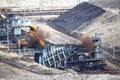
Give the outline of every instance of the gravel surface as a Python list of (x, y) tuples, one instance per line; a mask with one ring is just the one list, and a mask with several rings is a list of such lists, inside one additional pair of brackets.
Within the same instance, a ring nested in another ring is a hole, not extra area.
[[(62, 71), (63, 70), (53, 69), (51, 67), (51, 69), (36, 63), (32, 62), (31, 63), (26, 61), (22, 61), (22, 60), (18, 62), (17, 60), (17, 63), (15, 58), (19, 56), (15, 53), (11, 53), (3, 52), (0, 51), (0, 80), (120, 80), (120, 75), (118, 74), (114, 74), (102, 73), (100, 72), (96, 74), (94, 72), (86, 73), (79, 73), (79, 74), (72, 70)], [(92, 74), (93, 73), (95, 74)]]

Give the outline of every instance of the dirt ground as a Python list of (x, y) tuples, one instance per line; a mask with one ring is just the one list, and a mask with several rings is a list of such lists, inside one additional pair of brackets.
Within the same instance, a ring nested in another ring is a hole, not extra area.
[(117, 72), (116, 74), (108, 72), (94, 71), (82, 72), (78, 74), (78, 73), (72, 70), (62, 71), (63, 70), (53, 69), (51, 67), (51, 69), (41, 65), (33, 62), (31, 60), (31, 63), (23, 60), (21, 59), (22, 60), (18, 62), (17, 57), (18, 59), (18, 55), (16, 53), (12, 53), (2, 52), (0, 50), (0, 80), (120, 80), (120, 76)]
[(120, 76), (118, 75), (101, 74), (87, 74), (83, 73), (85, 74), (81, 74), (77, 75), (79, 74), (68, 73), (64, 73), (60, 75), (61, 74), (57, 75), (59, 74), (53, 75), (41, 75), (37, 74), (24, 70), (22, 70), (18, 68), (11, 66), (2, 62), (0, 62), (1, 67), (0, 68), (0, 80), (120, 80)]

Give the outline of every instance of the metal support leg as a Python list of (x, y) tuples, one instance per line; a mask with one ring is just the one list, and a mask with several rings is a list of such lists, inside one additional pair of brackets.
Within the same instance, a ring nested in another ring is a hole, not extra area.
[(65, 58), (64, 65), (66, 71), (67, 69), (67, 60)]

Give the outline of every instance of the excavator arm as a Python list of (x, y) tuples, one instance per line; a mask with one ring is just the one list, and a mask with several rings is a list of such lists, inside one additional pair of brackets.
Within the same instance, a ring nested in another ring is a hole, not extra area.
[(32, 24), (30, 24), (29, 27), (30, 27), (29, 36), (32, 38), (36, 39), (41, 46), (44, 46), (45, 45), (43, 40), (42, 40), (37, 32), (36, 26)]

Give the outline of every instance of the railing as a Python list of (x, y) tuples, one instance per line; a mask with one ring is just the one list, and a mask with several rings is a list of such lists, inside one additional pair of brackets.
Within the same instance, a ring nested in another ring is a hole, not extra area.
[(26, 49), (10, 49), (9, 51), (6, 49), (0, 49), (1, 51), (6, 52), (13, 52), (18, 53), (22, 55), (35, 55), (33, 54), (38, 53), (42, 52), (38, 49), (30, 48)]
[(21, 16), (29, 16), (42, 15), (58, 15), (62, 14), (70, 9), (59, 9), (57, 10), (44, 10), (31, 12), (16, 12)]

